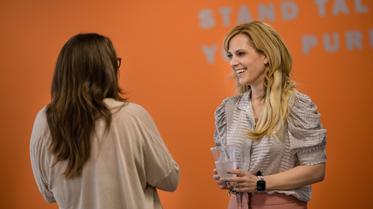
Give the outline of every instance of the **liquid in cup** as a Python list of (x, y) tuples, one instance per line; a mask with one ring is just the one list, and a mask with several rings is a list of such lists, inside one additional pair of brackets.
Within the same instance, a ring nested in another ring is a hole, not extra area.
[(226, 178), (233, 177), (236, 175), (227, 173), (228, 171), (236, 169), (237, 165), (235, 158), (235, 147), (232, 145), (222, 145), (220, 146), (213, 147), (212, 146), (211, 151), (215, 159), (215, 164), (218, 175), (222, 178)]
[(226, 160), (222, 161), (215, 161), (215, 164), (218, 175), (222, 178), (225, 178), (234, 177), (234, 174), (231, 174), (227, 173), (228, 171), (233, 170), (236, 168), (236, 163), (234, 161), (230, 160)]

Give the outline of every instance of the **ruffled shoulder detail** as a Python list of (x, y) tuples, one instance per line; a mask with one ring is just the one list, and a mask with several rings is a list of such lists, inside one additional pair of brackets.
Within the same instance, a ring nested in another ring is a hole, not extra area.
[(300, 149), (309, 148), (305, 150), (307, 150), (325, 145), (326, 143), (326, 129), (324, 129), (320, 119), (320, 114), (317, 109), (317, 106), (313, 102), (310, 97), (300, 92), (296, 91), (293, 95), (291, 99), (289, 116), (287, 120), (288, 124), (288, 132), (290, 143), (290, 148), (294, 150), (295, 149)]
[(234, 105), (237, 101), (238, 96), (233, 96), (235, 97), (229, 97), (223, 100), (221, 104), (216, 108), (215, 115), (215, 124), (214, 141), (216, 146), (221, 145), (226, 143), (227, 127), (229, 125), (227, 125), (229, 118), (233, 113), (233, 107)]

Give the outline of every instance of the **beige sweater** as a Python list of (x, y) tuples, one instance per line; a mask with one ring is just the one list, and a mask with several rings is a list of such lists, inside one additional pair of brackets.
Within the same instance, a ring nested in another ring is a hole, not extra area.
[(173, 192), (178, 185), (179, 175), (179, 169), (177, 164), (173, 159), (163, 141), (151, 117), (143, 107), (133, 103), (124, 103), (110, 99), (104, 99), (105, 102), (112, 112), (112, 121), (109, 131), (105, 131), (105, 124), (103, 120), (96, 121), (96, 132), (92, 139), (92, 148), (90, 160), (84, 165), (82, 176), (69, 180), (65, 179), (63, 175), (66, 165), (66, 161), (60, 162), (53, 166), (54, 157), (48, 150), (48, 146), (51, 140), (51, 136), (46, 119), (45, 107), (38, 113), (35, 120), (31, 138), (30, 151), (33, 173), (38, 187), (44, 198), (49, 202), (57, 202), (59, 209), (162, 209), (156, 188)]

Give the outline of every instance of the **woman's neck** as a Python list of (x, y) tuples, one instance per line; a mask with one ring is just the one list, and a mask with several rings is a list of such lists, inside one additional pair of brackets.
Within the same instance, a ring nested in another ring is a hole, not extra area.
[(251, 101), (254, 102), (259, 102), (263, 100), (264, 98), (265, 92), (264, 85), (260, 85), (262, 86), (251, 86)]
[(250, 96), (254, 119), (255, 123), (257, 122), (262, 110), (264, 98), (265, 93), (264, 89), (264, 85), (263, 85), (259, 87), (255, 87), (251, 86), (251, 96)]

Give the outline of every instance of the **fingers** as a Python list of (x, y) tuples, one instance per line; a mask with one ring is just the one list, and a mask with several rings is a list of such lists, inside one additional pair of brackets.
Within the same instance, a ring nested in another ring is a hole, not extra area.
[(215, 181), (218, 185), (219, 188), (222, 189), (228, 189), (226, 181), (224, 181), (217, 173), (215, 168), (213, 171), (213, 174), (215, 175), (212, 176)]
[(243, 174), (244, 172), (238, 169), (233, 169), (235, 170), (230, 170), (226, 173), (235, 174)]
[(249, 185), (245, 182), (241, 183), (237, 183), (233, 186), (236, 188), (243, 188), (248, 186)]
[(242, 182), (244, 183), (238, 183), (232, 184), (234, 183), (229, 183), (229, 189), (234, 192), (252, 192), (256, 191), (256, 186), (253, 185), (246, 182)]
[(219, 188), (222, 189), (227, 189), (231, 190), (235, 192), (251, 192), (256, 191), (256, 185), (257, 177), (251, 174), (251, 173), (236, 169), (237, 170), (232, 170), (228, 171), (228, 173), (237, 175), (235, 176), (237, 177), (226, 178), (222, 179), (217, 173), (216, 169), (213, 169), (213, 178), (216, 182), (217, 183)]
[(228, 189), (226, 184), (224, 183), (222, 184), (218, 184), (219, 188), (222, 189)]
[(217, 173), (216, 169), (213, 169), (213, 179), (215, 180), (219, 180), (220, 178), (220, 177)]
[(235, 177), (224, 179), (227, 181), (229, 189), (230, 189), (235, 192), (251, 192), (256, 191), (256, 187), (257, 177), (248, 172), (243, 172), (238, 170), (234, 170), (230, 173), (233, 173), (237, 175), (237, 177)]
[(246, 180), (246, 178), (244, 177), (233, 177), (229, 178), (224, 179), (229, 182), (236, 183), (241, 182), (245, 182)]
[(237, 170), (231, 170), (226, 173), (233, 174), (234, 174), (238, 176), (238, 177), (242, 177), (248, 175), (248, 173), (247, 172), (236, 169)]
[(257, 190), (255, 188), (251, 188), (246, 187), (242, 188), (234, 188), (233, 191), (236, 192), (254, 192)]

